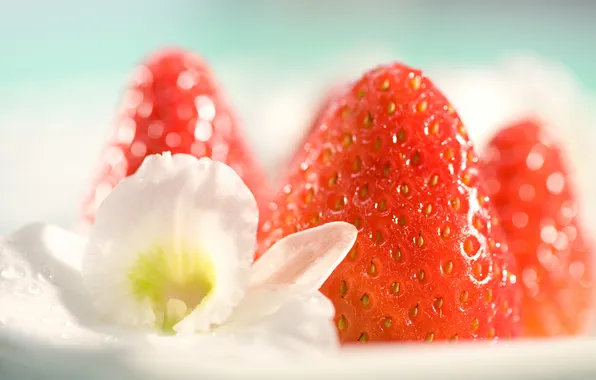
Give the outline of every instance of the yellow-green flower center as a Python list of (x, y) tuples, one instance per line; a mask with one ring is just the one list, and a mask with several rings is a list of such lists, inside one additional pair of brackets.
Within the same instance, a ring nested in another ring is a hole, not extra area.
[(174, 326), (195, 309), (211, 294), (214, 288), (216, 279), (214, 267), (210, 258), (199, 250), (175, 249), (167, 250), (160, 246), (156, 246), (141, 253), (130, 269), (128, 275), (132, 294), (141, 303), (147, 298), (150, 302), (156, 317), (156, 327), (164, 332), (171, 333)]

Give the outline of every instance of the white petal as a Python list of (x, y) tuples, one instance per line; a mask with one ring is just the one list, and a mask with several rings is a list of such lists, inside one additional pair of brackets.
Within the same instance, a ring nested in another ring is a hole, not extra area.
[[(289, 356), (295, 359), (301, 356), (318, 356), (333, 354), (339, 347), (336, 329), (332, 322), (334, 310), (330, 301), (319, 292), (301, 294), (286, 287), (282, 289), (261, 291), (250, 294), (235, 311), (229, 322), (209, 334), (201, 334), (169, 337), (156, 335), (148, 337), (147, 351), (139, 351), (139, 359), (158, 356), (163, 363), (177, 362), (181, 367), (192, 367), (201, 368), (225, 365), (231, 360), (271, 363), (271, 360), (280, 360)], [(171, 371), (172, 365), (165, 369)]]
[(333, 322), (335, 311), (331, 301), (318, 291), (293, 297), (275, 313), (261, 320), (251, 328), (246, 330), (253, 332), (255, 336), (265, 340), (274, 347), (284, 348), (305, 353), (328, 353), (336, 349), (339, 341), (336, 328)]
[(7, 327), (10, 331), (57, 344), (77, 344), (101, 341), (101, 335), (88, 327), (97, 323), (94, 311), (88, 300), (88, 296), (84, 291), (79, 271), (81, 253), (85, 242), (83, 238), (54, 226), (39, 224), (31, 224), (0, 240), (0, 327)]
[(197, 160), (194, 156), (183, 154), (177, 154), (172, 156), (170, 152), (165, 152), (160, 155), (153, 155), (147, 156), (135, 174), (136, 179), (157, 182), (161, 181), (165, 178), (171, 177), (187, 169), (196, 165)]
[(306, 286), (313, 290), (317, 290), (345, 257), (356, 241), (358, 231), (352, 224), (341, 222), (332, 222), (287, 236), (276, 243), (260, 258), (254, 263), (250, 286), (255, 287), (265, 284), (297, 284)]
[(336, 348), (338, 343), (337, 333), (332, 321), (335, 313), (332, 303), (318, 291), (304, 293), (305, 288), (298, 286), (273, 289), (262, 288), (250, 291), (226, 324), (215, 330), (216, 333), (228, 332), (245, 341), (264, 341), (273, 348), (284, 350), (311, 352), (320, 352)]
[(113, 190), (100, 207), (90, 237), (83, 268), (84, 278), (98, 308), (107, 319), (126, 325), (151, 325), (156, 319), (149, 302), (140, 302), (132, 296), (128, 275), (130, 268), (142, 253), (160, 246), (169, 256), (185, 251), (199, 251), (211, 261), (214, 268), (216, 283), (212, 292), (190, 316), (179, 326), (180, 330), (207, 330), (211, 325), (223, 322), (242, 298), (250, 273), (256, 239), (258, 212), (255, 199), (250, 191), (235, 172), (225, 164), (205, 158), (198, 160), (190, 155), (164, 155), (149, 156), (136, 174), (124, 180)]
[(297, 285), (292, 286), (261, 286), (257, 288), (253, 288), (247, 292), (241, 303), (237, 306), (232, 314), (224, 324), (214, 330), (218, 332), (228, 332), (241, 329), (256, 323), (263, 319), (277, 312), (293, 299), (297, 298), (304, 294), (308, 293), (309, 289), (303, 286)]

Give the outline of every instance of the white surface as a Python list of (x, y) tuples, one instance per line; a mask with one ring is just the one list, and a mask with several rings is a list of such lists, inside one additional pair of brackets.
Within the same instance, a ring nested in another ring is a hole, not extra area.
[[(348, 350), (336, 356), (304, 360), (292, 358), (261, 363), (239, 362), (214, 365), (196, 358), (192, 361), (182, 355), (173, 362), (159, 362), (155, 356), (131, 357), (104, 352), (100, 354), (94, 353), (94, 358), (90, 360), (88, 352), (63, 350), (49, 355), (46, 347), (25, 345), (23, 341), (16, 339), (8, 347), (0, 348), (0, 366), (4, 380), (55, 380), (69, 378), (97, 380), (114, 379), (172, 380), (195, 379), (207, 380), (216, 379), (300, 380), (311, 379), (329, 379), (360, 380), (368, 378), (393, 380), (397, 379), (512, 380), (545, 380), (549, 379), (584, 380), (596, 378), (595, 340), (559, 341), (542, 342), (532, 341), (498, 345), (471, 344), (369, 347)], [(131, 370), (131, 363), (141, 364), (146, 370)], [(173, 371), (164, 367), (171, 368), (173, 363), (179, 370)], [(35, 366), (30, 361), (34, 356)]]

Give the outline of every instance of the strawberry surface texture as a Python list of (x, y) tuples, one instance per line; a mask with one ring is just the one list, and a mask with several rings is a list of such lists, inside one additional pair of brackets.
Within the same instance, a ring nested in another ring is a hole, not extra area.
[(331, 221), (347, 221), (359, 229), (358, 241), (321, 289), (336, 307), (335, 321), (341, 342), (477, 340), (490, 340), (514, 337), (520, 334), (520, 316), (521, 292), (514, 260), (503, 241), (502, 230), (479, 178), (479, 161), (458, 114), (442, 94), (421, 71), (394, 62), (370, 70), (331, 101), (290, 166), (282, 186), (263, 216), (259, 230), (258, 256), (274, 243), (286, 235)]

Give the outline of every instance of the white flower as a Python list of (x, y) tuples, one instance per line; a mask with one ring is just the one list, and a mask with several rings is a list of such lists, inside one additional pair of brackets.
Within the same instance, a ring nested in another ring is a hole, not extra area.
[(169, 154), (149, 156), (136, 173), (119, 184), (102, 204), (87, 240), (55, 226), (32, 223), (0, 241), (0, 348), (15, 334), (27, 336), (50, 346), (101, 347), (109, 344), (138, 353), (148, 351), (179, 359), (183, 357), (204, 361), (208, 357), (224, 358), (235, 357), (270, 360), (274, 355), (286, 352), (319, 353), (336, 347), (337, 339), (332, 320), (334, 312), (332, 305), (318, 290), (355, 242), (357, 230), (348, 223), (334, 222), (291, 235), (281, 240), (253, 264), (258, 216), (255, 198), (234, 171), (224, 164), (209, 159)]

